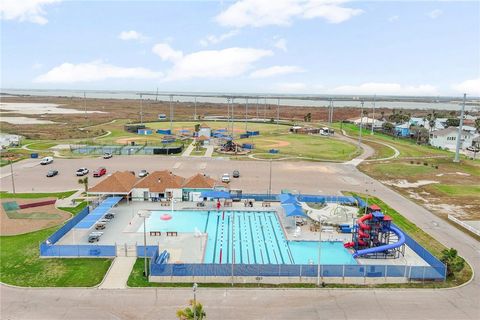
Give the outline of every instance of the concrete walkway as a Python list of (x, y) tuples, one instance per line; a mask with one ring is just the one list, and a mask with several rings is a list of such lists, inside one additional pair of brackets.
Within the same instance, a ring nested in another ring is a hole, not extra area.
[(182, 157), (186, 157), (190, 156), (191, 152), (194, 150), (194, 146), (192, 142), (185, 150), (183, 154), (182, 153)]
[(67, 208), (75, 207), (79, 204), (72, 201), (82, 195), (83, 189), (79, 189), (81, 190), (77, 190), (75, 193), (68, 197), (63, 199), (57, 199), (55, 205), (57, 208), (62, 207), (69, 207)]
[(207, 157), (212, 157), (214, 150), (214, 146), (210, 145), (208, 145), (206, 149), (207, 149), (204, 156)]
[(116, 257), (112, 263), (112, 264), (102, 283), (99, 287), (99, 289), (123, 289), (127, 287), (127, 282), (130, 274), (137, 258), (135, 257)]

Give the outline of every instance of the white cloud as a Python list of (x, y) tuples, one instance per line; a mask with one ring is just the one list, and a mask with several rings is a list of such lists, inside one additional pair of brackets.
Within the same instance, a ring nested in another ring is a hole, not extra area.
[(439, 16), (443, 14), (443, 11), (439, 9), (436, 9), (426, 14), (432, 19), (435, 19), (439, 17)]
[(6, 20), (16, 20), (21, 22), (25, 22), (25, 21), (43, 25), (49, 22), (45, 16), (46, 14), (44, 6), (51, 4), (60, 2), (60, 0), (0, 0), (0, 11), (1, 19)]
[(118, 36), (119, 39), (127, 41), (132, 40), (144, 41), (148, 39), (148, 37), (147, 37), (141, 33), (138, 32), (133, 30), (128, 30), (130, 31), (122, 31)]
[(164, 61), (177, 61), (182, 59), (183, 55), (182, 51), (178, 51), (173, 49), (169, 44), (165, 43), (158, 43), (152, 48), (152, 52), (156, 54)]
[(44, 64), (37, 62), (32, 65), (32, 69), (40, 69), (44, 66), (42, 65)]
[(272, 25), (277, 25), (281, 26), (290, 25), (294, 19), (305, 19), (322, 18), (331, 23), (341, 23), (355, 16), (363, 13), (363, 10), (350, 8), (342, 6), (343, 0), (244, 0), (240, 0), (230, 6), (215, 18), (220, 25), (240, 28), (248, 26), (257, 27)]
[(100, 81), (108, 79), (152, 79), (161, 77), (161, 73), (152, 71), (148, 69), (139, 67), (128, 68), (107, 64), (99, 60), (98, 60), (87, 63), (74, 64), (70, 63), (64, 63), (51, 69), (50, 71), (37, 77), (33, 82), (42, 83), (70, 83), (83, 82)]
[(327, 89), (328, 93), (341, 94), (349, 94), (370, 95), (374, 94), (385, 95), (433, 95), (438, 94), (437, 88), (431, 85), (421, 85), (415, 86), (407, 85), (403, 85), (396, 83), (365, 83), (360, 85), (349, 85), (339, 86), (328, 90)]
[(287, 43), (286, 39), (283, 38), (279, 38), (275, 41), (274, 46), (275, 47), (285, 52), (287, 51)]
[(388, 19), (389, 22), (394, 22), (399, 21), (400, 17), (397, 15), (392, 15), (394, 16), (390, 16)]
[(209, 45), (216, 44), (217, 44), (238, 34), (240, 30), (235, 29), (226, 33), (224, 33), (218, 36), (214, 35), (209, 35), (204, 38), (200, 40), (200, 44), (205, 47)]
[(221, 50), (206, 50), (185, 54), (172, 48), (166, 44), (162, 43), (154, 46), (153, 52), (160, 56), (161, 59), (171, 61), (173, 65), (164, 80), (167, 81), (196, 78), (227, 78), (241, 75), (253, 68), (253, 63), (264, 57), (272, 55), (273, 51), (259, 49), (234, 47)]
[(451, 87), (456, 91), (462, 93), (467, 93), (468, 95), (479, 96), (480, 96), (480, 78), (476, 78), (478, 79), (473, 79), (464, 81), (460, 83), (455, 84)]
[(263, 78), (275, 76), (284, 75), (294, 73), (304, 72), (305, 71), (301, 68), (297, 66), (274, 66), (266, 68), (255, 70), (250, 75), (251, 78)]

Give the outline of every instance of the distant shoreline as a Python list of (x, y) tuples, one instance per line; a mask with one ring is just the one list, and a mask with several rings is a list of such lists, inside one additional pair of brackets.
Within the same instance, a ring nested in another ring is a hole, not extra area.
[[(198, 104), (227, 104), (227, 98), (233, 97), (235, 105), (245, 105), (248, 99), (249, 106), (254, 107), (259, 104), (277, 105), (278, 101), (282, 107), (298, 107), (327, 108), (332, 100), (335, 108), (361, 108), (361, 101), (364, 100), (364, 108), (373, 108), (373, 96), (333, 96), (329, 98), (324, 95), (266, 95), (238, 94), (214, 93), (172, 92), (173, 102), (186, 103), (194, 103), (195, 97)], [(397, 109), (425, 111), (431, 110), (452, 111), (458, 111), (462, 102), (456, 97), (411, 97), (377, 96), (375, 102), (375, 109)], [(4, 89), (0, 94), (1, 98), (57, 98), (70, 99), (79, 98), (83, 99), (84, 91), (77, 90), (32, 90)], [(91, 91), (85, 91), (87, 100), (125, 100), (140, 101), (140, 94), (133, 91)], [(142, 92), (143, 101), (169, 102), (170, 94), (163, 92)], [(466, 111), (480, 111), (480, 101), (471, 99), (466, 102)]]

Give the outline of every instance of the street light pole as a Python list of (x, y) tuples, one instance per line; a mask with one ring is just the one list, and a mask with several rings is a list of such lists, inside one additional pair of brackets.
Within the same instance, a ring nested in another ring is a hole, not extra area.
[(196, 304), (196, 290), (198, 286), (197, 283), (194, 283), (193, 286), (193, 298), (194, 296), (193, 300), (194, 302), (193, 305), (194, 303), (193, 309), (194, 307), (194, 320), (197, 320), (197, 316), (196, 311), (197, 311)]
[(194, 121), (196, 121), (197, 117), (197, 98), (195, 95), (194, 100)]
[(248, 98), (246, 98), (245, 107), (245, 131), (249, 130), (248, 129)]
[(269, 184), (268, 195), (271, 195), (272, 181), (272, 160), (270, 160), (269, 163)]
[(462, 145), (461, 136), (462, 136), (463, 126), (464, 111), (465, 107), (466, 99), (466, 92), (463, 97), (463, 102), (461, 110), (460, 121), (457, 134), (456, 149), (454, 160), (453, 162), (457, 163), (460, 162), (459, 156), (459, 152)]
[(169, 96), (170, 112), (170, 129), (172, 132), (173, 128), (173, 106), (172, 104), (173, 100), (173, 96), (171, 95)]
[(235, 237), (234, 220), (235, 214), (236, 213), (232, 212), (232, 252), (231, 271), (231, 285), (233, 288), (234, 282), (234, 270), (235, 252)]
[(320, 215), (318, 215), (319, 229), (319, 236), (318, 255), (318, 259), (317, 278), (317, 286), (320, 286), (321, 268), (321, 239), (322, 227), (322, 223)]
[(362, 131), (363, 123), (363, 110), (364, 102), (362, 99), (361, 104), (361, 112), (360, 123), (359, 134), (358, 147), (361, 148)]
[(11, 159), (9, 159), (9, 161), (11, 172), (12, 188), (13, 193), (15, 196), (16, 192), (15, 187), (14, 176), (13, 167)]
[(147, 257), (147, 250), (146, 245), (147, 247), (146, 240), (146, 219), (150, 216), (150, 212), (146, 210), (139, 210), (138, 215), (139, 217), (143, 217), (144, 222), (143, 226), (144, 236), (144, 273), (146, 278), (148, 279)]
[(374, 134), (374, 130), (375, 116), (375, 109), (376, 95), (374, 95), (373, 105), (373, 109), (372, 122), (371, 132), (372, 136)]

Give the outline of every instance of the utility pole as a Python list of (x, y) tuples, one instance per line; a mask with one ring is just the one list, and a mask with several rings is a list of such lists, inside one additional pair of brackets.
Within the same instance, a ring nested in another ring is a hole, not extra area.
[(231, 284), (232, 288), (234, 284), (234, 273), (235, 255), (235, 233), (234, 222), (235, 212), (232, 211), (232, 252), (231, 271)]
[(264, 97), (264, 120), (263, 118), (264, 121), (262, 122), (266, 122), (266, 97)]
[(158, 99), (158, 86), (156, 89), (156, 95), (155, 100), (157, 103)]
[(171, 95), (169, 96), (170, 110), (170, 130), (173, 131), (173, 95)]
[(9, 161), (11, 172), (12, 188), (13, 193), (15, 196), (16, 192), (15, 187), (14, 176), (13, 167), (11, 159), (9, 159)]
[(277, 98), (277, 128), (278, 130), (279, 122), (279, 115), (280, 111), (279, 110), (280, 106), (279, 102), (280, 100), (281, 99)]
[(141, 93), (140, 95), (140, 100), (141, 98), (140, 105), (140, 123), (143, 124), (143, 98)]
[(376, 99), (376, 95), (374, 95), (373, 104), (373, 113), (372, 118), (371, 135), (375, 134), (374, 133), (374, 129), (375, 119), (375, 107)]
[(196, 121), (197, 117), (197, 98), (195, 95), (194, 100), (194, 121)]
[(257, 111), (256, 109), (256, 116), (258, 122), (259, 116), (259, 98), (257, 95), (256, 107)]
[(361, 114), (360, 121), (359, 136), (358, 147), (361, 148), (362, 133), (363, 121), (363, 110), (364, 102), (362, 99), (361, 104)]
[(232, 118), (231, 127), (231, 136), (233, 140), (234, 134), (234, 97), (232, 97), (231, 102), (231, 120)]
[(246, 98), (245, 107), (245, 133), (248, 129), (248, 98)]
[(460, 122), (458, 129), (457, 135), (456, 148), (455, 157), (453, 162), (457, 163), (460, 162), (459, 154), (462, 143), (461, 139), (463, 128), (463, 124), (464, 112), (466, 100), (466, 93), (464, 93), (462, 107), (461, 109)]
[(320, 286), (321, 270), (321, 240), (322, 226), (322, 222), (321, 217), (322, 216), (318, 215), (319, 229), (319, 235), (318, 254), (318, 259), (317, 278), (317, 284), (318, 288)]
[(86, 120), (87, 118), (87, 114), (86, 99), (86, 93), (84, 90), (84, 116)]

